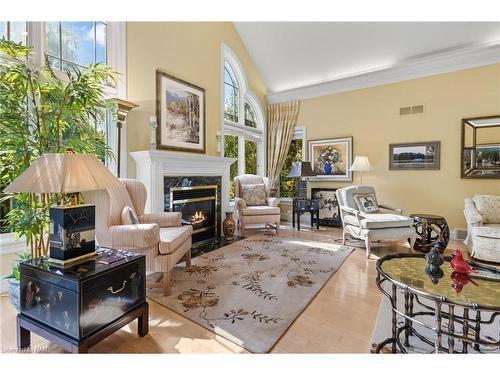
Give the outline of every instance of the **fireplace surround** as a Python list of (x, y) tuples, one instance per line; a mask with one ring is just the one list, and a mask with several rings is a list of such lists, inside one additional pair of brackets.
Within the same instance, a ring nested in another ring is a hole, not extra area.
[[(136, 164), (136, 178), (145, 184), (148, 195), (146, 203), (146, 213), (159, 212), (170, 210), (170, 191), (165, 191), (170, 187), (174, 187), (206, 185), (217, 185), (217, 203), (216, 222), (217, 236), (222, 232), (221, 214), (229, 210), (229, 167), (238, 159), (216, 156), (204, 155), (157, 150), (134, 151), (129, 154)], [(166, 178), (171, 182), (166, 184)]]

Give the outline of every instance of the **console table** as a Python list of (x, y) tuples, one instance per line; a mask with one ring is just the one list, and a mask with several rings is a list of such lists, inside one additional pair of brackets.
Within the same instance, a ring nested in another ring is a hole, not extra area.
[(311, 228), (315, 227), (314, 226), (314, 216), (316, 216), (316, 226), (319, 230), (319, 218), (320, 200), (316, 198), (309, 199), (307, 198), (294, 198), (292, 206), (292, 224), (294, 228), (297, 221), (297, 229), (300, 230), (300, 218), (302, 214), (306, 213), (310, 213), (311, 217)]
[[(498, 329), (500, 318), (500, 269), (471, 261), (468, 263), (479, 272), (468, 276), (454, 272), (450, 265), (451, 257), (444, 257), (445, 261), (437, 274), (427, 274), (425, 270), (427, 263), (423, 254), (398, 254), (386, 256), (378, 260), (376, 266), (377, 274), (376, 283), (380, 291), (388, 298), (391, 308), (391, 336), (377, 345), (375, 352), (379, 352), (388, 344), (393, 353), (400, 352), (407, 353), (417, 345), (428, 352), (439, 353), (497, 352), (500, 348), (500, 338)], [(410, 338), (415, 341), (410, 346)]]
[(145, 256), (125, 251), (106, 249), (100, 249), (95, 257), (64, 268), (49, 262), (45, 257), (25, 261), (20, 264), (20, 293), (21, 311), (17, 318), (17, 347), (22, 350), (30, 345), (30, 332), (37, 334), (73, 353), (87, 353), (88, 349), (132, 321), (138, 318), (138, 335), (142, 337), (148, 333), (148, 306), (146, 299), (145, 278)]

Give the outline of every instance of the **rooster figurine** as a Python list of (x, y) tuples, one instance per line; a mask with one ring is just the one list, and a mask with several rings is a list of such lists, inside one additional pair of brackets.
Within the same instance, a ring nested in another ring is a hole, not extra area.
[(468, 263), (466, 263), (463, 257), (461, 252), (457, 249), (454, 253), (454, 256), (450, 263), (451, 263), (451, 267), (458, 273), (462, 274), (466, 274), (466, 275), (470, 273), (477, 272), (477, 271), (472, 268)]

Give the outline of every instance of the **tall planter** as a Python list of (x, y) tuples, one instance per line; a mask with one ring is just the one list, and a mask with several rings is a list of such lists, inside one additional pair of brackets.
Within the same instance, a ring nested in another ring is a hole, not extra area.
[(17, 310), (18, 311), (20, 311), (20, 281), (13, 278), (9, 278), (8, 281), (8, 294), (10, 301)]

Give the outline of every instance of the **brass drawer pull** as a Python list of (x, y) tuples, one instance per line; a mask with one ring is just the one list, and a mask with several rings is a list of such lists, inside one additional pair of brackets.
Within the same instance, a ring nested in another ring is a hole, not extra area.
[(114, 291), (112, 286), (108, 287), (107, 290), (109, 290), (112, 294), (116, 294), (120, 292), (125, 288), (127, 281), (128, 280), (123, 280), (123, 283), (121, 288), (115, 291)]

